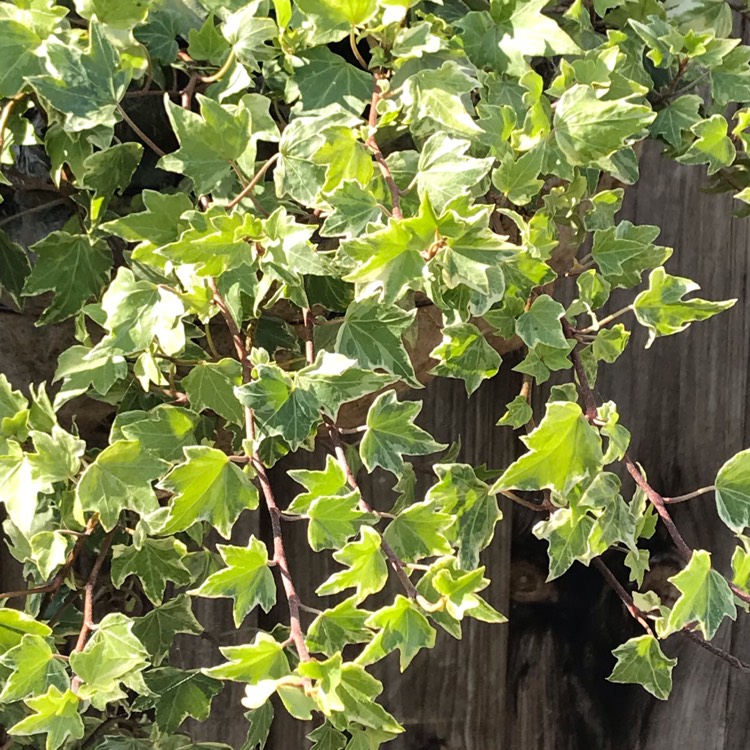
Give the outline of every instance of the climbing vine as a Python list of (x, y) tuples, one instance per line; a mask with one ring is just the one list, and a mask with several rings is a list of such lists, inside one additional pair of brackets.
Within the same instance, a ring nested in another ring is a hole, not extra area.
[[(750, 604), (750, 450), (728, 457), (711, 487), (680, 497), (666, 497), (650, 484), (613, 402), (593, 391), (600, 364), (614, 364), (629, 344), (631, 326), (645, 327), (649, 346), (735, 304), (692, 297), (697, 285), (664, 269), (673, 249), (657, 244), (660, 228), (617, 219), (626, 186), (636, 183), (642, 151), (706, 169), (712, 189), (732, 191), (744, 216), (750, 199), (750, 49), (732, 35), (732, 22), (750, 11), (719, 0), (350, 0), (73, 0), (16, 0), (0, 4), (0, 281), (6, 304), (36, 310), (39, 326), (68, 325), (76, 342), (60, 356), (53, 384), (11, 383), (0, 374), (0, 494), (5, 542), (24, 570), (25, 589), (0, 593), (0, 719), (2, 748), (198, 748), (179, 729), (188, 716), (203, 721), (226, 680), (246, 684), (247, 750), (265, 747), (275, 710), (316, 722), (308, 738), (318, 750), (374, 750), (404, 731), (378, 698), (384, 687), (367, 669), (396, 651), (402, 671), (438, 638), (459, 637), (466, 617), (499, 624), (506, 620), (481, 594), (488, 584), (481, 558), (501, 520), (499, 495), (539, 513), (534, 532), (548, 547), (550, 579), (563, 575), (576, 561), (596, 566), (644, 632), (615, 649), (610, 680), (641, 685), (658, 698), (668, 698), (675, 661), (662, 653), (661, 640), (679, 632), (742, 670), (746, 665), (710, 642), (722, 622)], [(503, 354), (519, 350), (519, 394), (497, 410), (498, 430), (518, 430), (525, 449), (511, 465), (480, 467), (460, 462), (460, 445), (443, 445), (418, 424), (422, 402), (404, 396), (436, 377), (462, 380), (469, 395), (500, 371)], [(247, 640), (220, 640), (216, 661), (188, 671), (170, 659), (173, 642), (202, 634), (192, 608), (197, 598), (229, 598), (236, 628), (282, 604), (282, 623)], [(709, 552), (689, 547), (672, 519), (671, 505), (713, 491), (718, 515), (738, 538), (730, 572), (714, 568)], [(648, 540), (661, 522), (685, 565), (671, 580), (679, 594), (673, 603), (641, 589), (649, 563)], [(297, 594), (301, 576), (287, 530), (302, 521), (309, 547), (337, 564), (309, 602)], [(330, 451), (318, 469), (289, 471), (300, 490), (293, 499), (276, 495), (269, 471), (280, 458), (320, 444)], [(60, 226), (29, 247), (17, 243), (19, 224), (55, 207)], [(97, 402), (110, 430), (105, 442), (78, 429), (75, 414), (87, 400)], [(33, 176), (46, 202), (19, 208), (13, 196), (32, 179), (22, 162), (32, 155), (44, 168)], [(363, 475), (391, 475), (397, 498), (390, 508), (359, 487)], [(601, 558), (610, 549), (621, 551), (629, 580), (620, 580)], [(412, 457), (431, 462), (430, 487), (418, 493)], [(244, 513), (257, 533), (238, 540), (235, 524)], [(541, 386), (549, 399), (535, 414), (531, 393)], [(629, 304), (615, 311), (609, 297), (616, 290)]]

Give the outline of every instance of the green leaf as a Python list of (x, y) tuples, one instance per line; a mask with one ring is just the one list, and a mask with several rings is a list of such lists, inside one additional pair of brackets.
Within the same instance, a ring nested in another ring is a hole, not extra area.
[(126, 377), (128, 373), (128, 366), (123, 356), (105, 353), (83, 346), (73, 346), (60, 355), (54, 381), (64, 380), (54, 400), (54, 408), (59, 408), (72, 399), (87, 392), (90, 388), (99, 395), (106, 395), (117, 381)]
[(357, 366), (357, 361), (339, 354), (323, 351), (318, 354), (315, 362), (298, 372), (296, 380), (299, 387), (309, 391), (314, 395), (325, 412), (331, 419), (335, 420), (342, 405), (379, 390), (393, 383), (396, 378), (391, 375), (375, 372)]
[(360, 445), (360, 455), (369, 473), (379, 465), (399, 477), (404, 466), (403, 455), (427, 455), (443, 449), (448, 446), (436, 442), (429, 433), (416, 426), (413, 422), (421, 410), (423, 402), (399, 402), (394, 391), (386, 391), (376, 398), (368, 412), (365, 432)]
[(342, 496), (348, 494), (350, 490), (344, 470), (335, 458), (329, 454), (326, 458), (326, 466), (324, 470), (314, 470), (294, 469), (289, 471), (289, 476), (308, 490), (296, 496), (287, 509), (288, 513), (305, 515), (312, 503), (318, 498), (337, 495)]
[(519, 395), (506, 405), (507, 410), (497, 423), (498, 426), (510, 426), (516, 429), (528, 424), (533, 417), (533, 410), (528, 401), (523, 395)]
[(333, 574), (317, 588), (316, 594), (323, 596), (334, 594), (349, 588), (356, 588), (355, 602), (363, 601), (368, 596), (381, 590), (386, 582), (388, 573), (381, 547), (381, 537), (376, 531), (364, 525), (360, 531), (360, 538), (348, 544), (333, 555), (335, 560), (347, 566), (348, 570), (338, 572)]
[(144, 450), (165, 461), (176, 462), (183, 456), (183, 448), (195, 444), (198, 440), (195, 433), (200, 418), (195, 412), (171, 405), (161, 405), (148, 412), (121, 412), (113, 423), (111, 439), (120, 438), (139, 441)]
[(631, 684), (640, 684), (650, 693), (661, 700), (667, 700), (672, 688), (672, 670), (677, 663), (677, 659), (669, 659), (664, 655), (658, 642), (653, 635), (645, 635), (640, 637), (632, 638), (614, 650), (613, 654), (617, 659), (617, 663), (607, 679), (613, 682)]
[(500, 356), (475, 325), (468, 323), (460, 323), (442, 328), (443, 340), (429, 355), (439, 362), (431, 371), (436, 375), (464, 380), (467, 394), (471, 395), (479, 387), (483, 380), (493, 378), (499, 370), (502, 360)]
[(591, 86), (577, 84), (568, 89), (558, 100), (554, 116), (554, 131), (557, 144), (572, 165), (588, 165), (609, 157), (635, 140), (640, 140), (644, 134), (644, 130), (657, 116), (648, 106), (633, 103), (625, 99), (601, 100)]
[(545, 152), (544, 147), (536, 147), (515, 159), (511, 154), (502, 159), (499, 166), (493, 171), (492, 180), (495, 187), (507, 196), (508, 200), (519, 206), (527, 205), (539, 192), (544, 185), (544, 181), (538, 178), (543, 167)]
[(18, 304), (26, 280), (30, 272), (31, 268), (27, 254), (21, 246), (11, 241), (6, 233), (0, 230), (0, 290), (6, 293)]
[(369, 612), (357, 608), (357, 600), (349, 598), (332, 608), (324, 611), (317, 616), (308, 629), (306, 637), (307, 646), (311, 651), (325, 654), (327, 656), (332, 656), (343, 649), (347, 644), (366, 643), (372, 639), (373, 633), (365, 625)]
[(695, 550), (686, 568), (668, 580), (680, 590), (681, 595), (672, 608), (666, 625), (667, 633), (676, 632), (690, 623), (697, 623), (697, 627), (703, 634), (706, 640), (711, 640), (725, 617), (736, 619), (736, 609), (732, 593), (726, 580), (716, 571), (711, 569), (711, 554), (703, 550)]
[(326, 722), (306, 736), (313, 742), (312, 750), (342, 750), (347, 744), (347, 737)]
[(99, 23), (92, 22), (90, 26), (90, 47), (85, 53), (75, 45), (53, 38), (46, 43), (47, 60), (46, 70), (55, 72), (31, 77), (27, 81), (40, 97), (63, 115), (65, 130), (74, 131), (89, 130), (97, 126), (113, 127), (118, 122), (117, 107), (130, 81), (130, 73), (121, 62), (120, 55), (104, 33)]
[(184, 193), (164, 194), (151, 190), (144, 190), (142, 194), (143, 211), (132, 212), (101, 225), (100, 228), (130, 242), (137, 242), (157, 246), (175, 241), (188, 224), (179, 217), (194, 207), (189, 196)]
[(429, 138), (422, 148), (419, 158), (417, 178), (417, 184), (420, 196), (427, 196), (436, 213), (441, 214), (457, 195), (470, 193), (487, 175), (492, 165), (492, 158), (479, 159), (466, 155), (472, 143), (464, 139), (455, 139), (442, 132), (438, 132)]
[(100, 523), (105, 530), (111, 530), (117, 523), (120, 512), (126, 509), (133, 510), (143, 515), (153, 512), (160, 507), (150, 483), (162, 474), (169, 465), (146, 452), (137, 440), (127, 441), (118, 440), (103, 450), (85, 471), (76, 489), (77, 498), (83, 511), (97, 512), (100, 516)]
[(563, 333), (561, 321), (565, 314), (565, 309), (560, 303), (552, 299), (549, 295), (544, 294), (537, 297), (528, 311), (523, 313), (516, 321), (516, 332), (528, 347), (532, 348), (539, 344), (543, 344), (554, 348), (567, 349), (568, 343)]
[(685, 95), (677, 98), (659, 111), (650, 129), (654, 137), (661, 137), (674, 148), (679, 148), (682, 144), (684, 132), (689, 130), (700, 121), (699, 109), (704, 101), (697, 95)]
[(533, 490), (550, 489), (565, 495), (579, 482), (594, 475), (601, 467), (603, 460), (601, 440), (595, 428), (588, 424), (579, 406), (569, 402), (552, 402), (547, 404), (546, 414), (536, 430), (521, 439), (530, 450), (510, 466), (492, 487), (491, 492), (507, 489)]
[(116, 193), (121, 194), (130, 184), (132, 177), (141, 161), (143, 153), (143, 148), (140, 144), (132, 143), (122, 143), (92, 154), (85, 159), (83, 165), (83, 171), (79, 177), (80, 186), (93, 192), (95, 196), (110, 198)]
[(11, 649), (19, 645), (26, 634), (45, 637), (50, 636), (52, 631), (48, 625), (35, 619), (30, 615), (18, 610), (2, 606), (0, 610), (0, 654), (5, 654)]
[(292, 450), (296, 450), (306, 441), (317, 424), (321, 421), (320, 404), (315, 395), (294, 381), (292, 377), (276, 365), (258, 364), (255, 369), (257, 379), (235, 389), (235, 393), (241, 404), (250, 407), (253, 411), (257, 427), (267, 436), (279, 435), (287, 442)]
[(39, 318), (36, 324), (41, 325), (62, 321), (77, 313), (92, 296), (97, 295), (107, 280), (112, 261), (111, 254), (105, 244), (99, 241), (92, 241), (88, 235), (74, 235), (61, 231), (50, 233), (30, 248), (37, 258), (23, 289), (23, 296), (33, 296), (48, 292), (54, 292), (52, 301)]
[(403, 673), (421, 648), (432, 648), (435, 644), (436, 631), (430, 625), (427, 619), (413, 601), (399, 594), (392, 605), (381, 609), (374, 613), (367, 621), (367, 625), (371, 627), (382, 628), (382, 636), (379, 643), (387, 653), (397, 649), (400, 653), (400, 669)]
[(42, 71), (43, 67), (43, 57), (38, 54), (42, 40), (35, 31), (19, 21), (3, 17), (0, 21), (0, 36), (3, 41), (0, 53), (0, 98), (6, 99), (16, 96), (24, 86), (29, 78)]
[(308, 540), (311, 547), (314, 551), (320, 551), (324, 549), (339, 549), (344, 546), (349, 539), (357, 534), (363, 524), (373, 525), (378, 522), (378, 518), (373, 514), (360, 511), (357, 507), (360, 497), (358, 492), (352, 492), (346, 495), (323, 496), (314, 500), (307, 510), (306, 514), (309, 519), (308, 532)]
[(230, 537), (232, 527), (240, 513), (246, 509), (255, 509), (258, 504), (258, 491), (251, 481), (251, 475), (231, 462), (225, 452), (205, 446), (191, 446), (184, 449), (186, 461), (175, 467), (160, 483), (161, 488), (173, 493), (168, 514), (158, 533), (164, 535), (171, 534), (188, 529), (197, 521), (209, 521), (226, 540)]
[(203, 628), (192, 613), (190, 598), (186, 595), (182, 594), (170, 601), (156, 607), (145, 615), (134, 619), (133, 624), (133, 633), (148, 651), (154, 666), (158, 666), (168, 654), (174, 642), (175, 636), (180, 633), (198, 635), (203, 632)]
[(296, 69), (294, 79), (299, 91), (302, 111), (308, 112), (323, 109), (332, 104), (338, 105), (355, 115), (359, 115), (372, 97), (372, 75), (347, 62), (344, 58), (324, 46), (306, 50), (293, 60)]
[(746, 526), (750, 525), (750, 449), (738, 453), (723, 464), (718, 473), (715, 481), (717, 510), (722, 521), (731, 529), (737, 533), (742, 533)]
[(189, 593), (199, 596), (214, 598), (228, 597), (234, 599), (233, 613), (235, 623), (238, 629), (246, 616), (255, 606), (260, 605), (264, 612), (268, 612), (276, 601), (276, 588), (273, 576), (268, 566), (268, 555), (266, 547), (262, 541), (251, 536), (247, 547), (237, 547), (229, 545), (218, 545), (217, 547), (227, 567), (213, 574), (197, 589)]
[(0, 664), (12, 670), (0, 694), (0, 702), (9, 703), (45, 693), (53, 686), (64, 692), (70, 686), (64, 663), (54, 658), (55, 654), (45, 639), (38, 635), (25, 634), (18, 645), (6, 652), (0, 660)]
[(361, 368), (372, 370), (381, 369), (407, 382), (413, 387), (420, 387), (411, 362), (402, 342), (402, 337), (407, 329), (413, 324), (417, 310), (405, 311), (395, 306), (381, 304), (374, 298), (370, 297), (361, 301), (352, 303), (347, 309), (344, 321), (341, 325), (336, 341), (336, 351), (352, 359), (356, 360)]
[(649, 288), (638, 295), (633, 305), (637, 320), (649, 330), (648, 348), (654, 341), (656, 337), (670, 335), (685, 330), (691, 322), (705, 320), (731, 307), (736, 303), (736, 299), (714, 302), (696, 298), (684, 300), (684, 295), (700, 288), (696, 283), (688, 279), (667, 274), (663, 268), (656, 268), (651, 273), (649, 280)]
[(242, 406), (234, 393), (234, 387), (241, 385), (242, 379), (241, 365), (236, 359), (225, 358), (215, 363), (201, 363), (191, 369), (189, 374), (181, 381), (193, 409), (199, 411), (210, 409), (229, 422), (239, 425), (243, 424), (244, 416)]
[(222, 683), (198, 671), (187, 671), (166, 667), (148, 671), (145, 676), (146, 684), (154, 697), (146, 699), (155, 707), (156, 723), (161, 730), (168, 734), (175, 732), (185, 719), (189, 716), (199, 721), (204, 721), (209, 717), (213, 697), (221, 691)]
[(27, 705), (34, 713), (18, 722), (8, 730), (9, 734), (16, 736), (26, 736), (45, 733), (47, 735), (45, 745), (46, 750), (56, 750), (60, 747), (70, 738), (75, 740), (80, 739), (84, 736), (84, 724), (79, 713), (80, 699), (71, 690), (61, 691), (53, 684), (45, 694), (29, 698), (25, 701)]
[(595, 526), (595, 520), (589, 515), (570, 508), (562, 508), (555, 511), (547, 521), (537, 523), (532, 530), (535, 536), (548, 542), (549, 572), (547, 580), (551, 581), (566, 572), (575, 561), (579, 560), (587, 564), (594, 557), (604, 551), (597, 547), (592, 548), (590, 538)]
[(177, 586), (189, 583), (191, 579), (190, 574), (182, 561), (187, 551), (185, 546), (175, 538), (161, 540), (146, 539), (140, 549), (133, 545), (115, 545), (112, 549), (111, 575), (113, 584), (119, 589), (128, 575), (136, 575), (141, 581), (144, 593), (153, 604), (160, 606), (168, 581), (173, 581)]
[(259, 708), (246, 712), (245, 716), (250, 723), (250, 728), (248, 732), (246, 740), (239, 750), (264, 750), (269, 736), (274, 716), (274, 710), (272, 702), (268, 701)]
[(359, 664), (343, 664), (341, 671), (341, 683), (337, 692), (344, 706), (342, 714), (348, 724), (353, 723), (376, 730), (397, 734), (403, 732), (401, 725), (374, 700), (382, 691), (382, 683), (370, 675)]
[(133, 621), (128, 617), (119, 613), (110, 613), (101, 620), (82, 651), (72, 653), (70, 657), (70, 666), (82, 682), (78, 694), (83, 698), (90, 700), (93, 706), (101, 711), (111, 701), (127, 697), (119, 684), (138, 692), (145, 692), (141, 672), (148, 664), (148, 653), (133, 633)]
[(606, 281), (615, 286), (630, 288), (640, 283), (642, 272), (662, 264), (672, 255), (672, 249), (652, 244), (660, 232), (658, 227), (648, 225), (634, 226), (630, 221), (624, 221), (614, 227), (595, 231), (592, 255)]
[(344, 24), (348, 26), (357, 26), (365, 24), (375, 14), (377, 7), (376, 0), (353, 0), (343, 4), (335, 0), (299, 0), (297, 4), (304, 13), (322, 17), (328, 25)]
[(222, 655), (229, 661), (203, 671), (208, 675), (217, 679), (230, 680), (252, 684), (256, 684), (264, 680), (274, 680), (279, 679), (289, 674), (291, 670), (283, 645), (267, 633), (259, 632), (251, 643), (245, 645), (224, 647), (220, 648)]
[(677, 161), (687, 164), (708, 164), (708, 175), (716, 173), (723, 167), (728, 167), (734, 162), (736, 155), (735, 146), (727, 135), (728, 123), (722, 115), (716, 114), (705, 120), (700, 121), (691, 128), (696, 137), (695, 141), (682, 156), (677, 157)]
[(390, 522), (384, 534), (384, 538), (402, 561), (409, 563), (419, 562), (422, 558), (450, 554), (452, 549), (444, 533), (453, 521), (452, 516), (439, 512), (431, 502), (415, 503), (402, 511)]

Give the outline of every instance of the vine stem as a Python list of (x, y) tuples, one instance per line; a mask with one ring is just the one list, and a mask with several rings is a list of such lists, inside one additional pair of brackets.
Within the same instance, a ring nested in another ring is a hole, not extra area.
[(132, 119), (121, 105), (117, 104), (117, 110), (122, 118), (128, 125), (149, 148), (160, 157), (166, 156), (166, 152), (157, 145)]
[(373, 154), (380, 168), (391, 195), (392, 203), (392, 216), (397, 219), (403, 219), (400, 201), (401, 193), (384, 156), (376, 140), (375, 134), (378, 119), (377, 106), (382, 98), (379, 82), (382, 78), (381, 74), (374, 73), (373, 77), (374, 83), (368, 119), (369, 135), (366, 141), (367, 146)]
[(355, 29), (356, 28), (352, 27), (349, 37), (350, 44), (353, 54), (360, 65), (365, 71), (369, 70), (369, 66), (362, 56), (357, 46), (355, 33)]
[[(359, 506), (364, 512), (379, 515), (363, 497), (356, 479), (346, 456), (345, 448), (339, 430), (331, 419), (324, 415), (324, 419), (337, 461), (344, 472), (347, 482), (351, 488), (360, 494)], [(381, 548), (387, 560), (400, 582), (409, 598), (416, 600), (419, 596), (418, 592), (406, 571), (404, 563), (381, 535)], [(315, 358), (314, 341), (314, 323), (309, 308), (303, 308), (303, 322), (305, 334), (305, 351), (308, 364), (312, 364)]]
[[(687, 562), (691, 559), (693, 552), (692, 548), (688, 545), (671, 516), (664, 497), (651, 486), (640, 469), (626, 453), (623, 459), (624, 465), (638, 487), (642, 489), (662, 520), (681, 557)], [(589, 420), (590, 405), (593, 404), (594, 418), (596, 414), (596, 409), (593, 391), (590, 386), (578, 352), (574, 347), (570, 354), (579, 382), (579, 390), (586, 405), (586, 415)], [(750, 595), (726, 578), (730, 590), (741, 600), (750, 604)], [(563, 318), (562, 325), (568, 339), (573, 337), (572, 329)]]
[[(280, 156), (279, 151), (266, 161), (256, 173), (251, 180), (234, 199), (227, 204), (226, 209), (230, 210), (240, 203), (242, 199), (248, 196), (254, 189), (272, 165), (277, 161)], [(264, 208), (262, 212), (268, 215)]]
[[(271, 521), (274, 553), (272, 561), (279, 570), (288, 605), (290, 620), (291, 639), (301, 661), (310, 661), (311, 657), (307, 648), (301, 624), (301, 603), (292, 578), (285, 549), (281, 523), (282, 513), (277, 504), (271, 483), (264, 465), (257, 451), (253, 450), (252, 454), (248, 456), (251, 464), (256, 471), (266, 507)], [(214, 300), (220, 310), (229, 331), (242, 366), (243, 374), (243, 384), (251, 381), (252, 368), (242, 336), (223, 297), (220, 293), (214, 279), (210, 279), (209, 284), (214, 296)], [(252, 409), (244, 407), (246, 437), (250, 443), (254, 443), (256, 432)], [(305, 684), (310, 682), (305, 677)]]
[(549, 508), (537, 503), (525, 499), (513, 492), (509, 490), (500, 490), (499, 494), (522, 506), (537, 512), (545, 512), (549, 510)]
[(227, 58), (219, 70), (212, 75), (200, 77), (200, 81), (205, 84), (208, 84), (216, 82), (222, 79), (232, 66), (235, 60), (235, 56), (234, 49), (231, 49)]
[(594, 333), (600, 330), (604, 326), (612, 322), (622, 316), (634, 310), (633, 304), (631, 304), (595, 322), (595, 324), (583, 329), (576, 331), (581, 334)]
[(8, 121), (16, 104), (24, 97), (21, 93), (7, 100), (9, 101), (4, 105), (0, 111), (0, 155), (4, 149), (5, 137), (5, 132)]
[(636, 607), (634, 601), (628, 592), (621, 584), (606, 564), (599, 558), (593, 558), (592, 563), (602, 575), (607, 583), (617, 594), (630, 614), (646, 631), (649, 635), (654, 636), (653, 630), (645, 617), (643, 612)]

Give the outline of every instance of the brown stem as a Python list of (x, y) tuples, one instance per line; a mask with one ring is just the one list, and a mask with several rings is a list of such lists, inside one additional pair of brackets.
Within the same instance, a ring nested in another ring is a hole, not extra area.
[(550, 509), (544, 505), (527, 500), (521, 497), (515, 493), (509, 490), (500, 490), (500, 494), (505, 497), (522, 506), (537, 512), (545, 512)]
[(708, 493), (712, 492), (716, 489), (714, 485), (710, 485), (699, 489), (692, 492), (677, 496), (671, 497), (663, 497), (664, 504), (675, 504), (687, 501)]
[[(256, 449), (249, 458), (257, 474), (266, 506), (271, 520), (274, 552), (273, 561), (280, 572), (289, 610), (291, 637), (301, 661), (309, 661), (311, 658), (306, 645), (300, 617), (300, 601), (291, 575), (285, 550), (281, 524), (281, 512), (276, 502), (272, 486), (265, 467)], [(243, 383), (250, 382), (252, 369), (242, 337), (224, 299), (217, 288), (215, 281), (211, 278), (210, 283), (215, 301), (223, 316), (232, 338), (243, 369)], [(255, 441), (255, 428), (253, 411), (245, 406), (245, 428), (248, 441)]]
[(117, 527), (116, 525), (104, 538), (99, 553), (85, 585), (84, 596), (83, 621), (76, 645), (72, 653), (81, 652), (85, 646), (91, 631), (95, 626), (93, 619), (93, 603), (94, 591), (99, 574), (111, 546)]
[(403, 219), (400, 201), (401, 193), (384, 156), (375, 138), (375, 132), (377, 125), (377, 106), (382, 97), (379, 85), (382, 76), (374, 73), (374, 87), (370, 107), (368, 123), (370, 134), (366, 141), (367, 146), (373, 154), (380, 167), (382, 174), (391, 194), (392, 204), (392, 216), (397, 219)]
[(128, 125), (149, 148), (160, 157), (165, 156), (166, 152), (157, 145), (129, 116), (122, 106), (117, 105), (117, 109), (122, 118)]
[(0, 111), (0, 153), (1, 155), (4, 148), (5, 138), (5, 131), (8, 121), (17, 102), (23, 98), (23, 94), (18, 94), (17, 96), (10, 98)]
[[(570, 358), (573, 364), (578, 381), (578, 386), (579, 392), (583, 400), (585, 408), (585, 416), (589, 422), (593, 421), (596, 417), (597, 409), (594, 394), (589, 384), (582, 361), (578, 352), (574, 348), (570, 354)], [(569, 339), (575, 339), (575, 335), (571, 327), (563, 317), (562, 325), (565, 336)]]
[(653, 631), (644, 614), (636, 607), (632, 598), (626, 590), (620, 583), (605, 563), (599, 558), (593, 558), (592, 563), (602, 575), (608, 584), (617, 594), (625, 606), (630, 615), (644, 628), (649, 635), (654, 636)]
[[(251, 180), (235, 198), (227, 204), (226, 209), (230, 210), (240, 203), (246, 197), (250, 194), (264, 176), (268, 170), (280, 157), (280, 153), (277, 152), (266, 161)], [(267, 217), (267, 212), (263, 208), (263, 212)]]
[(369, 66), (362, 56), (357, 46), (355, 30), (353, 26), (349, 36), (350, 45), (353, 55), (360, 65), (364, 70), (369, 70)]

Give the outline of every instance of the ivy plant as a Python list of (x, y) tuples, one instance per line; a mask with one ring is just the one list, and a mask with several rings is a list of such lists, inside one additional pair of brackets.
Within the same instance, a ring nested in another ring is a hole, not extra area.
[[(712, 487), (672, 499), (651, 486), (613, 402), (593, 392), (599, 366), (617, 362), (635, 325), (647, 329), (649, 346), (735, 304), (694, 297), (698, 285), (665, 269), (673, 250), (658, 244), (659, 228), (617, 219), (626, 187), (637, 182), (642, 151), (705, 169), (713, 189), (733, 190), (742, 216), (750, 212), (750, 48), (732, 36), (733, 6), (721, 0), (681, 3), (652, 0), (230, 0), (73, 0), (16, 0), (0, 4), (0, 194), (8, 201), (27, 178), (21, 157), (35, 154), (49, 201), (23, 211), (63, 210), (64, 219), (30, 247), (19, 245), (13, 208), (0, 228), (0, 282), (6, 304), (36, 310), (38, 326), (67, 324), (77, 340), (60, 356), (53, 385), (0, 382), (0, 489), (6, 543), (23, 568), (27, 588), (0, 593), (0, 725), (19, 748), (196, 748), (180, 730), (185, 718), (205, 720), (225, 681), (244, 683), (249, 749), (265, 747), (275, 709), (316, 723), (309, 740), (315, 748), (377, 749), (405, 730), (379, 699), (384, 687), (369, 668), (396, 651), (402, 672), (439, 638), (460, 637), (465, 618), (501, 624), (506, 618), (481, 595), (488, 583), (481, 560), (500, 520), (500, 495), (540, 514), (533, 531), (548, 547), (550, 579), (562, 575), (576, 562), (597, 566), (645, 632), (614, 649), (611, 681), (639, 684), (661, 700), (669, 697), (675, 660), (665, 656), (660, 641), (678, 632), (703, 645), (750, 600), (750, 450), (728, 457)], [(519, 395), (497, 411), (498, 430), (519, 430), (524, 450), (510, 465), (471, 466), (420, 426), (421, 402), (405, 395), (435, 377), (462, 380), (468, 395), (499, 373), (503, 354), (518, 349)], [(283, 623), (244, 642), (224, 640), (217, 662), (186, 670), (170, 659), (172, 641), (202, 632), (192, 608), (197, 598), (231, 600), (235, 625), (282, 604)], [(718, 515), (738, 538), (730, 572), (716, 569), (707, 550), (689, 548), (672, 519), (670, 503), (714, 490)], [(662, 523), (683, 559), (673, 604), (641, 590), (656, 523)], [(311, 549), (336, 561), (335, 573), (318, 581), (314, 601), (300, 601), (294, 549), (288, 543), (290, 521), (303, 521)], [(277, 497), (268, 470), (284, 456), (312, 449), (320, 438), (332, 451), (319, 468), (289, 471), (299, 490), (292, 499)], [(79, 432), (73, 418), (85, 398), (99, 403), (112, 424), (106, 441)], [(393, 507), (383, 507), (359, 487), (363, 475), (389, 473), (401, 494)], [(241, 514), (270, 517), (270, 538), (232, 534)], [(433, 465), (429, 488), (417, 494), (412, 458), (423, 456)], [(620, 581), (601, 558), (610, 549), (622, 551), (630, 581)], [(541, 385), (548, 402), (535, 413), (531, 395)], [(615, 312), (608, 300), (616, 290), (631, 302)], [(707, 648), (738, 666), (741, 662), (712, 644)]]

